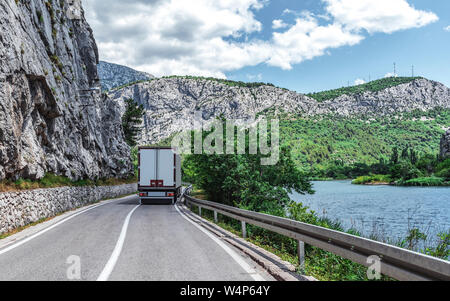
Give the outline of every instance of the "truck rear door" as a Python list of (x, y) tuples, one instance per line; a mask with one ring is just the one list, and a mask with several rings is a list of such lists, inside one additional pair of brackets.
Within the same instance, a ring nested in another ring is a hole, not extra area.
[(157, 179), (159, 180), (163, 187), (175, 187), (175, 159), (174, 153), (172, 149), (159, 149), (158, 156)]
[(141, 149), (140, 152), (140, 177), (139, 182), (140, 186), (150, 186), (151, 181), (157, 178), (157, 171), (155, 167), (156, 167), (157, 159), (157, 150), (155, 149)]

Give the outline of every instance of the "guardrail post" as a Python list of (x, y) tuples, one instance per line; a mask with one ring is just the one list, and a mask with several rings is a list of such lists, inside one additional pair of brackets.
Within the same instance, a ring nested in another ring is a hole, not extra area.
[(247, 238), (246, 223), (247, 222), (241, 221), (242, 235), (242, 236), (244, 239)]
[(199, 207), (199, 215), (201, 218), (202, 214), (202, 207), (199, 206), (198, 209)]
[(218, 216), (217, 211), (214, 211), (214, 220), (217, 225), (218, 222)]
[(305, 243), (302, 241), (298, 241), (298, 256), (300, 269), (304, 269), (305, 259)]

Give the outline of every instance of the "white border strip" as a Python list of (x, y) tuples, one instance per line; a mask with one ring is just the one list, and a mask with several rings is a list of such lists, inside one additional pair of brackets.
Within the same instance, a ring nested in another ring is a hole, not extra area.
[(109, 278), (118, 260), (122, 250), (125, 240), (130, 219), (135, 210), (139, 208), (141, 206), (139, 205), (138, 205), (132, 209), (127, 216), (125, 220), (119, 237), (113, 252), (111, 256), (100, 275), (97, 280), (98, 281), (107, 281)]
[(208, 231), (190, 219), (183, 213), (182, 213), (178, 207), (178, 205), (174, 205), (179, 214), (186, 220), (192, 224), (209, 237), (227, 252), (255, 281), (267, 281), (259, 274), (240, 256), (223, 242), (216, 237)]

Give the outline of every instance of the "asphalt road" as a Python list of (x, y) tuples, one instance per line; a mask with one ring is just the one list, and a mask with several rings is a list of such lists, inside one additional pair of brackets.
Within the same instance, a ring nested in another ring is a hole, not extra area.
[(157, 206), (151, 205), (139, 206), (138, 198), (133, 196), (99, 206), (79, 214), (36, 234), (37, 236), (27, 241), (19, 240), (13, 244), (0, 249), (0, 280), (33, 280), (55, 281), (78, 280), (128, 280), (151, 281), (164, 280), (209, 281), (213, 280), (234, 281), (271, 280), (247, 258), (231, 247), (225, 246), (211, 235), (188, 220), (173, 206)]

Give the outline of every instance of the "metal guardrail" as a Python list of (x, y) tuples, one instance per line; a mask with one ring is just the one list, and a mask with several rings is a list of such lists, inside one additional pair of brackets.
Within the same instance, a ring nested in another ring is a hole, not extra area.
[(191, 189), (187, 187), (183, 194), (186, 205), (198, 205), (200, 216), (202, 208), (213, 211), (216, 224), (218, 213), (240, 221), (242, 225), (243, 237), (246, 237), (246, 223), (260, 227), (294, 239), (299, 241), (299, 252), (300, 265), (304, 259), (304, 243), (306, 243), (368, 267), (375, 263), (368, 258), (377, 255), (380, 259), (379, 265), (381, 274), (386, 275), (398, 280), (411, 281), (424, 281), (433, 280), (450, 281), (450, 262), (423, 254), (372, 240), (325, 228), (304, 223), (293, 220), (245, 210), (213, 202), (196, 199), (188, 195)]

